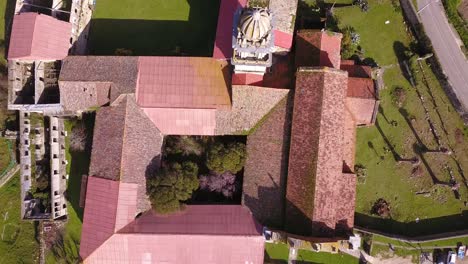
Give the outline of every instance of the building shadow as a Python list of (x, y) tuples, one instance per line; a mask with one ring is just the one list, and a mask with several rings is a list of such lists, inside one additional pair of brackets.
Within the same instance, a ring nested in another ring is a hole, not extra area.
[(468, 235), (468, 210), (463, 210), (460, 214), (438, 217), (427, 219), (420, 219), (417, 223), (416, 221), (406, 222), (401, 222), (391, 219), (384, 219), (379, 217), (375, 217), (360, 213), (355, 212), (355, 226), (366, 230), (371, 230), (386, 236), (393, 237), (397, 236), (409, 239), (418, 239), (423, 240), (440, 238), (444, 237), (453, 232), (454, 233), (449, 235)]
[(83, 122), (86, 128), (86, 133), (87, 137), (84, 151), (74, 151), (70, 150), (70, 163), (68, 186), (66, 193), (66, 198), (71, 204), (81, 222), (83, 219), (83, 214), (84, 208), (80, 207), (81, 188), (86, 188), (86, 185), (82, 187), (82, 178), (84, 175), (88, 175), (90, 162), (95, 117), (95, 113), (89, 113), (83, 115), (82, 120), (77, 122)]
[(114, 55), (117, 49), (127, 49), (132, 51), (132, 55), (143, 56), (202, 56), (211, 57), (213, 52), (220, 1), (214, 1), (186, 0), (190, 6), (190, 12), (187, 21), (165, 20), (119, 19), (110, 19), (96, 18), (91, 20), (89, 43), (90, 53), (94, 55)]

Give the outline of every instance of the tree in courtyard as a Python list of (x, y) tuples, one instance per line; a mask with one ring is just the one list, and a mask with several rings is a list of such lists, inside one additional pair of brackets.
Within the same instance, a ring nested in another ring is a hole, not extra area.
[(341, 31), (343, 35), (341, 43), (341, 51), (342, 57), (347, 59), (354, 55), (356, 50), (357, 44), (359, 44), (360, 40), (360, 35), (355, 32), (354, 28), (348, 26), (344, 28)]
[(165, 145), (165, 152), (168, 154), (174, 154), (178, 155), (179, 154), (185, 156), (191, 155), (191, 154), (199, 156), (203, 153), (204, 149), (202, 140), (189, 136), (171, 136), (166, 139)]
[(183, 205), (181, 202), (188, 200), (191, 196), (193, 191), (199, 187), (199, 182), (197, 177), (198, 173), (198, 168), (196, 164), (192, 162), (185, 162), (181, 163), (173, 163), (162, 168), (153, 178), (149, 179), (147, 184), (148, 192), (153, 208), (157, 212), (161, 214), (169, 214), (183, 209)]
[(81, 122), (73, 126), (71, 133), (70, 140), (70, 148), (74, 151), (84, 151), (86, 146), (87, 136), (87, 132), (85, 127)]
[(234, 174), (238, 172), (243, 168), (245, 161), (246, 157), (246, 153), (245, 144), (238, 142), (234, 142), (226, 144), (221, 143), (217, 142), (209, 150), (207, 154), (207, 167), (212, 171), (218, 174), (221, 174), (227, 171), (234, 173)]
[(200, 188), (203, 190), (207, 190), (213, 192), (222, 193), (224, 197), (231, 198), (238, 189), (239, 189), (238, 182), (236, 182), (236, 175), (228, 171), (221, 174), (212, 173), (208, 175), (203, 175), (199, 177), (200, 183)]

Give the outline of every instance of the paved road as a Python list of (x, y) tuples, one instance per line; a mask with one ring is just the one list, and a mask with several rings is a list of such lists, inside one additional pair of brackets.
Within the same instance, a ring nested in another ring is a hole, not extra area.
[(417, 0), (418, 8), (418, 12), (425, 30), (432, 43), (442, 68), (461, 103), (468, 109), (468, 62), (459, 47), (459, 40), (453, 32), (447, 20), (441, 0)]

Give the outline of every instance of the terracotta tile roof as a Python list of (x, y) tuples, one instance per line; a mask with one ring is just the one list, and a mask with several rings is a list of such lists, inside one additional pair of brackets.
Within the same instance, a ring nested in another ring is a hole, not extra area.
[(342, 60), (341, 62), (340, 69), (348, 72), (349, 77), (370, 78), (372, 78), (372, 68), (368, 66), (362, 65), (355, 65), (355, 62), (352, 60)]
[(355, 159), (356, 147), (356, 133), (357, 135), (356, 127), (357, 125), (352, 114), (346, 106), (345, 118), (344, 123), (343, 152), (343, 171), (349, 173), (354, 172)]
[(321, 66), (334, 67), (332, 68), (340, 69), (341, 56), (340, 54), (342, 34), (327, 31), (309, 30), (301, 30), (297, 32), (296, 41), (296, 68), (302, 67)]
[(289, 96), (281, 101), (265, 118), (263, 122), (259, 126), (253, 133), (247, 136), (247, 156), (249, 157), (245, 162), (242, 193), (242, 204), (248, 207), (259, 222), (271, 228), (282, 228), (283, 224), (288, 157), (292, 110), (292, 96)]
[(376, 113), (376, 106), (378, 103), (376, 99), (376, 93), (373, 79), (365, 78), (348, 78), (348, 86), (346, 104), (348, 109), (352, 114), (358, 125), (368, 125), (373, 123), (374, 117)]
[(267, 114), (271, 112), (278, 103), (288, 96), (290, 90), (286, 89), (278, 89), (244, 85), (234, 85), (232, 88), (233, 105), (231, 110), (216, 110), (216, 135), (226, 135), (245, 134), (251, 131)]
[(166, 108), (141, 108), (160, 131), (165, 135), (214, 135), (216, 126), (215, 109), (188, 109)]
[(222, 0), (221, 3), (218, 18), (216, 37), (215, 41), (213, 54), (213, 58), (218, 59), (231, 59), (233, 51), (232, 44), (233, 27), (234, 19), (234, 15), (237, 10), (246, 6), (248, 0)]
[(287, 201), (286, 208), (286, 231), (302, 235), (316, 235), (333, 236), (336, 224), (336, 195), (339, 190), (339, 177), (342, 173), (343, 161), (343, 139), (345, 115), (345, 101), (347, 81), (347, 73), (342, 71), (329, 68), (303, 68), (298, 71), (296, 79), (296, 90), (294, 102), (291, 142), (288, 171), (288, 178), (286, 196)]
[(356, 198), (356, 176), (351, 173), (344, 173), (339, 176), (337, 184), (339, 185), (339, 189), (337, 193), (336, 206), (335, 210), (336, 214), (336, 232), (338, 236), (343, 236), (350, 233), (354, 225), (355, 202)]
[(124, 132), (126, 113), (126, 98), (124, 102), (117, 105), (118, 106), (100, 108), (97, 112), (95, 122), (90, 167), (89, 175), (95, 175), (99, 177), (114, 180), (120, 180), (121, 171), (122, 153), (124, 141)]
[(137, 210), (140, 212), (145, 211), (151, 207), (146, 195), (146, 177), (158, 167), (161, 156), (161, 151), (163, 140), (163, 136), (148, 117), (139, 109), (134, 100), (134, 96), (129, 95), (122, 98), (113, 106), (100, 108), (97, 112), (95, 123), (92, 152), (90, 166), (90, 174), (99, 177), (114, 180), (119, 180), (125, 183), (133, 183), (138, 184), (137, 203)]
[(283, 31), (275, 30), (274, 32), (275, 40), (274, 38), (275, 46), (276, 46), (287, 49), (291, 49), (293, 40), (293, 34), (284, 32)]
[(159, 216), (152, 211), (147, 212), (118, 232), (121, 233), (158, 234), (168, 234), (175, 235), (179, 234), (192, 235), (217, 235), (240, 236), (258, 236), (262, 235), (262, 227), (257, 223), (249, 209), (240, 205), (188, 205), (185, 210), (174, 215), (168, 216)]
[(264, 260), (264, 240), (262, 236), (234, 236), (190, 235), (158, 235), (136, 234), (115, 234), (90, 256), (85, 261), (85, 263), (94, 264), (110, 263), (115, 264), (160, 263), (183, 264), (189, 263), (194, 264), (218, 263), (233, 264), (262, 264)]
[(209, 109), (230, 107), (230, 99), (228, 90), (229, 76), (229, 70), (228, 63), (224, 61), (220, 61), (210, 58), (180, 57), (139, 57), (138, 81), (136, 94), (137, 102), (141, 107), (150, 108), (204, 108)]
[(116, 221), (119, 191), (119, 182), (91, 176), (87, 178), (88, 180), (85, 207), (84, 211), (82, 233), (80, 247), (80, 257), (85, 258), (98, 248), (108, 239), (113, 235)]
[[(111, 83), (110, 102), (112, 102), (118, 98), (121, 94), (131, 93), (135, 92), (138, 73), (138, 58), (129, 56), (68, 56), (63, 61), (59, 79), (59, 83), (72, 82), (97, 82), (95, 83), (106, 82)], [(68, 90), (60, 88), (60, 92), (64, 91)]]
[(121, 171), (121, 181), (127, 183), (133, 183), (138, 184), (137, 203), (137, 212), (143, 212), (148, 210), (151, 206), (146, 193), (146, 177), (151, 176), (159, 168), (161, 156), (161, 152), (163, 141), (163, 136), (160, 131), (143, 111), (136, 103), (133, 95), (128, 96), (126, 108), (125, 130), (122, 154)]
[(376, 98), (374, 81), (372, 79), (368, 78), (356, 78), (350, 77), (352, 78), (348, 78), (348, 82), (347, 97), (354, 97), (359, 98), (374, 99)]
[(70, 48), (71, 24), (63, 21), (58, 20), (50, 16), (36, 13), (22, 13), (14, 15), (12, 26), (8, 56), (8, 60), (16, 59), (33, 60), (60, 60), (66, 57)]

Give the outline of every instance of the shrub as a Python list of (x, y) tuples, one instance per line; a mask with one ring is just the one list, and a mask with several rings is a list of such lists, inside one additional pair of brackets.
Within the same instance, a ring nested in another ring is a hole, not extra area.
[(404, 103), (406, 100), (406, 93), (407, 93), (405, 89), (401, 87), (395, 87), (391, 93), (392, 98), (392, 102), (398, 107), (402, 107)]
[(154, 177), (148, 180), (148, 193), (154, 210), (161, 214), (169, 214), (181, 210), (183, 206), (182, 202), (188, 200), (191, 196), (193, 191), (199, 187), (199, 182), (197, 177), (198, 173), (198, 168), (196, 164), (192, 162), (183, 162), (182, 164), (174, 163), (162, 168)]
[(224, 173), (220, 174), (214, 174), (204, 175), (200, 176), (200, 188), (204, 190), (208, 190), (213, 192), (222, 193), (224, 197), (228, 198), (232, 197), (238, 188), (236, 181), (236, 175), (228, 171)]
[(342, 57), (347, 59), (354, 55), (357, 45), (359, 42), (360, 38), (358, 34), (356, 33), (352, 27), (346, 26), (348, 27), (343, 28), (341, 31), (343, 35), (342, 40), (341, 51)]
[(45, 176), (39, 176), (41, 177), (37, 178), (36, 183), (36, 187), (41, 191), (43, 191), (49, 187), (49, 182), (47, 177)]
[(228, 143), (227, 145), (218, 142), (213, 145), (209, 150), (207, 154), (207, 167), (212, 171), (218, 174), (221, 174), (227, 171), (234, 173), (240, 172), (244, 166), (245, 161), (246, 157), (246, 153), (245, 144), (239, 142), (233, 143)]
[(361, 183), (365, 183), (365, 182), (367, 175), (367, 169), (364, 165), (360, 164), (356, 164), (354, 167), (354, 170), (356, 174), (358, 182)]
[(390, 216), (390, 207), (389, 203), (382, 198), (379, 198), (374, 204), (371, 210), (371, 213), (379, 216), (383, 218), (389, 218)]

